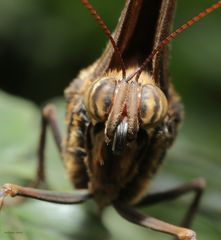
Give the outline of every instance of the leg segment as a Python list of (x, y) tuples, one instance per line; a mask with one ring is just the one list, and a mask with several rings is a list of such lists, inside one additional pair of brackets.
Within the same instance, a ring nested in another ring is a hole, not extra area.
[(54, 107), (53, 105), (48, 105), (46, 106), (45, 106), (42, 112), (42, 116), (41, 131), (39, 140), (38, 155), (38, 163), (36, 177), (35, 181), (30, 185), (34, 187), (35, 187), (39, 186), (40, 182), (44, 181), (45, 179), (45, 171), (44, 167), (45, 157), (44, 153), (45, 153), (46, 133), (48, 125), (49, 125), (52, 131), (54, 139), (60, 154), (62, 153), (62, 139), (56, 120), (56, 116), (55, 112)]
[(92, 197), (91, 193), (87, 190), (76, 190), (72, 193), (62, 193), (44, 190), (32, 188), (18, 186), (18, 185), (9, 184), (5, 184), (2, 188), (0, 192), (0, 208), (2, 207), (3, 203), (5, 197), (8, 196), (14, 197), (19, 196), (30, 198), (32, 198), (44, 201), (63, 204), (75, 204), (83, 202)]
[[(32, 187), (24, 187), (12, 184), (5, 184), (0, 191), (0, 209), (1, 209), (5, 197), (8, 196), (14, 197), (19, 196), (30, 198), (38, 199), (44, 201), (63, 204), (75, 204), (83, 202), (92, 197), (91, 193), (87, 189), (83, 190), (76, 190), (72, 193), (62, 193), (44, 190), (40, 189), (36, 189), (41, 182), (45, 180), (45, 174), (44, 165), (45, 159), (44, 152), (45, 154), (46, 133), (48, 125), (51, 127), (54, 138), (58, 149), (61, 155), (63, 151), (62, 146), (62, 140), (61, 136), (56, 120), (55, 111), (53, 105), (48, 105), (43, 109), (42, 116), (42, 123), (38, 151), (38, 164), (36, 178), (34, 182), (30, 184)], [(21, 201), (16, 201), (16, 203), (20, 203)]]
[(157, 219), (150, 216), (146, 216), (142, 214), (131, 208), (125, 206), (125, 205), (118, 202), (113, 203), (113, 205), (116, 210), (121, 216), (129, 221), (141, 226), (149, 228), (153, 230), (165, 233), (174, 236), (180, 240), (196, 240), (195, 232), (191, 230), (184, 228), (175, 226), (162, 221)]
[(168, 191), (150, 194), (148, 195), (139, 202), (136, 206), (147, 206), (158, 203), (163, 201), (167, 201), (175, 199), (185, 194), (190, 192), (194, 192), (195, 194), (194, 198), (182, 222), (181, 226), (185, 227), (189, 227), (191, 225), (193, 218), (197, 212), (202, 195), (205, 188), (205, 183), (204, 179), (200, 178), (198, 178), (188, 183), (174, 189)]

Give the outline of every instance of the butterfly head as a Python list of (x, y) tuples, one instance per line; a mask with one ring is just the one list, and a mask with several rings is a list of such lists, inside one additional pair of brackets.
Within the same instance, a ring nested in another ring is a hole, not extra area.
[(109, 30), (102, 20), (87, 0), (82, 0), (83, 3), (100, 26), (102, 30), (109, 40), (119, 61), (121, 70), (121, 77), (108, 75), (93, 82), (92, 83), (86, 95), (86, 107), (93, 122), (101, 121), (105, 122), (105, 134), (106, 142), (108, 143), (112, 142), (112, 148), (115, 153), (120, 152), (129, 141), (133, 141), (135, 139), (140, 128), (146, 127), (150, 128), (162, 121), (165, 117), (168, 110), (168, 105), (166, 97), (159, 87), (156, 86), (155, 82), (151, 83), (145, 82), (150, 77), (147, 75), (142, 77), (143, 73), (147, 66), (160, 51), (174, 39), (184, 31), (215, 10), (221, 7), (221, 1), (219, 1), (188, 21), (165, 38), (160, 41), (137, 69), (132, 71), (132, 74), (127, 75), (127, 71), (123, 57), (122, 51), (115, 40), (112, 36)]
[[(88, 88), (84, 98), (86, 109), (92, 123), (95, 124), (102, 121), (105, 125), (104, 135), (105, 133), (105, 140), (107, 144), (112, 144), (112, 149), (114, 153), (121, 154), (124, 152), (125, 146), (136, 140), (139, 129), (144, 129), (151, 128), (162, 122), (166, 115), (168, 110), (168, 105), (166, 97), (159, 87), (156, 86), (154, 81), (147, 73), (143, 72), (140, 76), (138, 82), (135, 75), (132, 79), (122, 79), (121, 73), (116, 71), (110, 71), (107, 75), (92, 82)], [(129, 77), (135, 70), (134, 68), (127, 71)]]

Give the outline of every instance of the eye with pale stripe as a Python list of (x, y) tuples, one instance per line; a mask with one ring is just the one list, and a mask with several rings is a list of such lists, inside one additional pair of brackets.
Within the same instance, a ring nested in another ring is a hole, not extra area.
[(161, 90), (161, 89), (156, 86), (150, 84), (142, 85), (141, 94), (140, 108), (139, 115), (142, 127), (153, 125), (162, 121), (164, 118), (168, 110), (168, 103), (165, 95)]
[(115, 78), (105, 77), (106, 78), (95, 80), (90, 86), (85, 94), (84, 100), (87, 111), (93, 122), (101, 122), (106, 120), (112, 104), (113, 99), (116, 86), (116, 82)]

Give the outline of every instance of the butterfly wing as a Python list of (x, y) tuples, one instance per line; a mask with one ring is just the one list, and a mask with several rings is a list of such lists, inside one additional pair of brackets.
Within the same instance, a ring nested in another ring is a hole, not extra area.
[[(131, 38), (135, 28), (136, 27), (137, 19), (139, 15), (140, 9), (142, 5), (142, 0), (126, 0), (124, 7), (122, 11), (117, 25), (114, 31), (113, 36), (116, 43), (122, 54), (123, 54), (128, 45), (129, 41)], [(94, 79), (98, 76), (102, 75), (107, 71), (111, 69), (119, 69), (120, 71), (120, 65), (118, 57), (115, 53), (113, 48), (110, 42), (109, 41), (106, 48), (101, 56), (95, 63), (95, 64), (93, 75)]]
[[(142, 63), (151, 52), (164, 38), (168, 36), (171, 31), (172, 24), (175, 7), (175, 0), (127, 0), (123, 9), (116, 28), (113, 34), (116, 43), (122, 54), (126, 67), (133, 66), (140, 66)], [(146, 67), (146, 71), (150, 72), (161, 89), (168, 95), (169, 80), (168, 79), (168, 46), (166, 46), (157, 54), (156, 54), (151, 63)], [(96, 61), (93, 70), (93, 78), (103, 75), (106, 71), (116, 69), (120, 70), (120, 66), (119, 60), (113, 49), (112, 45), (109, 42), (102, 56)]]
[[(158, 20), (155, 36), (153, 48), (156, 48), (162, 40), (164, 40), (172, 31), (172, 27), (173, 19), (175, 11), (176, 0), (164, 0), (162, 2)], [(152, 63), (152, 72), (154, 79), (156, 79), (160, 87), (168, 97), (169, 93), (168, 91), (169, 87), (169, 74), (168, 70), (169, 50), (169, 46), (167, 45), (159, 52), (154, 56)]]

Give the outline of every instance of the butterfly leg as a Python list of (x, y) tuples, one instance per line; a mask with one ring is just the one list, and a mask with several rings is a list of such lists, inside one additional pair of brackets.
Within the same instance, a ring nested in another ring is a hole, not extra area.
[(166, 191), (157, 193), (150, 194), (148, 195), (139, 202), (136, 206), (146, 206), (158, 203), (159, 202), (172, 200), (177, 198), (185, 194), (192, 192), (194, 192), (195, 195), (192, 202), (191, 203), (181, 224), (182, 227), (190, 227), (190, 226), (195, 215), (198, 209), (203, 192), (205, 188), (205, 180), (201, 178), (199, 178), (190, 182), (171, 190)]
[(149, 228), (153, 230), (165, 233), (176, 237), (177, 239), (182, 240), (196, 240), (196, 237), (195, 232), (189, 229), (181, 227), (178, 227), (168, 223), (162, 221), (147, 215), (144, 215), (140, 213), (134, 209), (126, 206), (123, 204), (118, 202), (114, 202), (113, 205), (117, 212), (124, 218), (131, 222), (144, 227)]
[[(51, 129), (58, 149), (60, 154), (62, 153), (62, 140), (60, 132), (57, 124), (55, 110), (53, 105), (49, 105), (45, 106), (42, 112), (41, 125), (41, 129), (38, 148), (37, 154), (38, 158), (37, 168), (36, 172), (36, 176), (35, 179), (28, 184), (29, 187), (38, 188), (41, 183), (45, 181), (45, 152), (46, 136), (47, 128), (49, 125)], [(17, 198), (11, 203), (7, 204), (11, 205), (19, 204), (25, 201), (25, 198)], [(7, 190), (7, 192), (9, 192), (10, 193), (11, 192)], [(21, 195), (17, 194), (19, 195), (17, 196), (23, 196)], [(11, 188), (14, 189), (14, 187)], [(27, 188), (22, 188), (25, 189)]]
[(75, 204), (83, 202), (92, 197), (88, 190), (76, 190), (72, 192), (74, 193), (68, 193), (62, 192), (64, 193), (50, 191), (46, 190), (24, 187), (8, 183), (4, 185), (0, 191), (0, 209), (2, 208), (5, 197), (9, 196), (13, 197), (20, 196), (28, 198), (32, 198), (40, 200), (54, 203), (67, 204)]
[(45, 161), (45, 154), (46, 134), (48, 126), (51, 128), (56, 145), (60, 154), (62, 153), (62, 139), (60, 131), (57, 123), (55, 110), (53, 105), (50, 104), (45, 106), (42, 112), (41, 129), (37, 154), (38, 156), (38, 162), (36, 176), (35, 180), (32, 182), (30, 186), (34, 187), (38, 187), (39, 186), (41, 182), (45, 181), (45, 169), (44, 165)]

